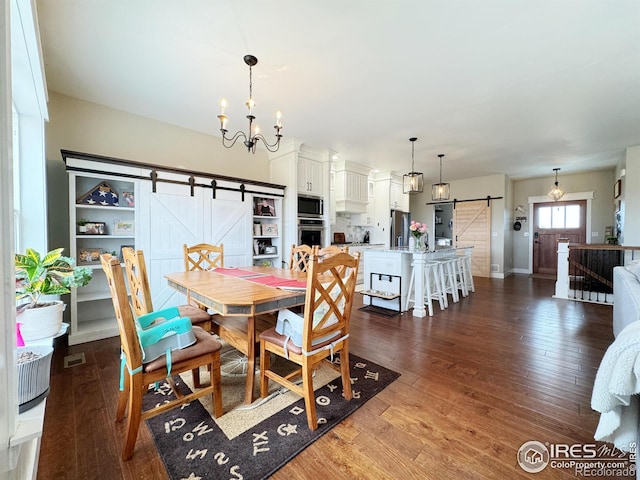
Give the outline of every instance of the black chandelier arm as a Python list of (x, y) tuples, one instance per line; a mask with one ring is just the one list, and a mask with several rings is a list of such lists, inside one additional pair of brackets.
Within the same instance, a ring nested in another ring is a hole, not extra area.
[(267, 150), (272, 153), (278, 151), (279, 146), (282, 135), (278, 132), (276, 135), (276, 140), (274, 144), (269, 144), (263, 135), (261, 134), (254, 135), (253, 139), (254, 141), (254, 146), (258, 140), (262, 141)]
[(238, 140), (238, 139), (242, 138), (245, 142), (247, 140), (247, 136), (241, 131), (236, 132), (232, 137), (226, 137), (227, 131), (226, 129), (220, 129), (222, 136), (222, 143), (225, 148), (232, 148)]

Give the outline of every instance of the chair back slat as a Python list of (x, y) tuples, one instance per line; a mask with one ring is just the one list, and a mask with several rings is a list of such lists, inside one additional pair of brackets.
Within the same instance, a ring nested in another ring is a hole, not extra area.
[(298, 245), (292, 244), (291, 248), (289, 264), (289, 269), (295, 271), (307, 272), (308, 267), (309, 259), (313, 252), (313, 247), (304, 244)]
[(360, 258), (359, 251), (352, 255), (344, 252), (340, 252), (321, 258), (315, 254), (310, 257), (307, 281), (307, 290), (304, 315), (303, 340), (303, 350), (312, 351), (314, 343), (321, 339), (330, 335), (338, 337), (349, 333), (349, 323), (355, 292), (357, 274)]
[(100, 257), (103, 270), (104, 270), (110, 290), (121, 339), (121, 346), (127, 360), (128, 365), (132, 368), (136, 368), (142, 364), (142, 352), (138, 337), (126, 287), (121, 265), (119, 260), (109, 254), (102, 254)]
[(323, 257), (332, 255), (343, 252), (344, 253), (349, 253), (349, 248), (347, 244), (343, 247), (339, 247), (335, 245), (330, 245), (326, 247), (322, 248), (316, 247), (316, 255)]
[(153, 312), (153, 307), (149, 283), (143, 251), (141, 250), (135, 250), (129, 247), (124, 247), (122, 250), (126, 273), (129, 284), (131, 295), (131, 301), (135, 314), (139, 316), (148, 313)]
[(216, 245), (202, 243), (188, 247), (185, 243), (184, 246), (184, 257), (185, 271), (200, 270), (209, 270), (220, 267), (224, 267), (224, 244)]

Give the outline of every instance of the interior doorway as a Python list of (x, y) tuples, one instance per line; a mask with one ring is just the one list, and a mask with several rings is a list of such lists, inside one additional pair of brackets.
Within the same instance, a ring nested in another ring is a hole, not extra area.
[(533, 274), (550, 275), (555, 276), (557, 272), (557, 244), (560, 239), (567, 239), (569, 243), (586, 243), (586, 216), (587, 204), (585, 200), (547, 202), (534, 204), (533, 245)]

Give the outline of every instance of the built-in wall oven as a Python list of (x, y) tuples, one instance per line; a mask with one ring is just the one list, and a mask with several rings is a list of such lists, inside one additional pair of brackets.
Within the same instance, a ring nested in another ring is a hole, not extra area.
[(298, 244), (305, 244), (311, 246), (315, 245), (324, 246), (324, 222), (322, 219), (298, 217)]

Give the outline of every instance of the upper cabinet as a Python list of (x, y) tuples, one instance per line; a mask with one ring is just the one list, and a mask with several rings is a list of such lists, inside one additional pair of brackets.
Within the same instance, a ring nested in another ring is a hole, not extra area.
[(323, 196), (323, 167), (322, 162), (300, 156), (298, 159), (298, 192), (300, 193), (319, 196)]
[(335, 182), (334, 191), (334, 200), (337, 212), (366, 213), (369, 200), (369, 178), (370, 168), (359, 164), (342, 160), (335, 161), (332, 168)]
[(390, 193), (389, 198), (390, 208), (394, 210), (399, 210), (405, 212), (409, 212), (410, 200), (410, 196), (403, 193), (403, 181), (402, 177), (396, 174), (392, 173), (390, 177)]

